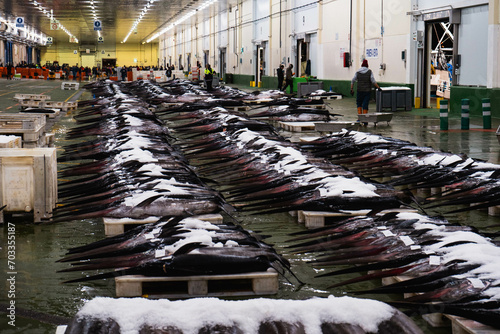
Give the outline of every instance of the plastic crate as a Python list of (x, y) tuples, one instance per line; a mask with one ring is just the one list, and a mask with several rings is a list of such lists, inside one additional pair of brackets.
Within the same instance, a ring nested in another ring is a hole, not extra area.
[(389, 109), (394, 112), (398, 110), (398, 108), (404, 108), (405, 111), (411, 111), (412, 109), (411, 89), (406, 87), (384, 87), (376, 91), (376, 111), (380, 112), (385, 109)]

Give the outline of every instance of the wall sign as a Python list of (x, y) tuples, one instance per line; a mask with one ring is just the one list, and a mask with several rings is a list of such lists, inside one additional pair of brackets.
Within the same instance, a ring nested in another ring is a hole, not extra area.
[(50, 30), (59, 30), (60, 25), (58, 20), (53, 19), (53, 20), (50, 21)]
[(17, 17), (16, 20), (16, 27), (24, 28), (24, 17)]

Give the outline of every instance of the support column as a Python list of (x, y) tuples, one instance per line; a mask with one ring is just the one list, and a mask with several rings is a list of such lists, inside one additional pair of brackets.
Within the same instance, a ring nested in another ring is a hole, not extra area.
[(500, 0), (489, 0), (489, 15), (488, 38), (487, 65), (488, 70), (487, 75), (487, 88), (500, 88), (500, 47), (498, 42), (500, 39)]

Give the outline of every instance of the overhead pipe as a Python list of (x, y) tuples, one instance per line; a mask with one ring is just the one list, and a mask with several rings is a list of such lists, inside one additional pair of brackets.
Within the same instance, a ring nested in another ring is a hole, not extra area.
[(232, 69), (236, 69), (237, 66), (238, 68), (239, 57), (238, 53), (238, 49), (237, 40), (238, 42), (237, 36), (238, 28), (237, 19), (237, 15), (239, 12), (239, 3), (237, 3), (236, 8), (234, 12), (235, 17), (234, 18), (234, 23), (233, 42), (233, 51), (236, 57), (236, 65), (232, 67), (234, 68)]
[(350, 16), (349, 23), (350, 25), (349, 30), (350, 28), (349, 37), (349, 67), (351, 66), (352, 62), (352, 4), (353, 0), (350, 0)]

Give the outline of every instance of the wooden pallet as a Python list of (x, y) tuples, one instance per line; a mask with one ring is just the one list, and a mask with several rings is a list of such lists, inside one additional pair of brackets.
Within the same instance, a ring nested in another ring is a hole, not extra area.
[(133, 297), (160, 298), (180, 298), (203, 297), (247, 296), (276, 294), (279, 286), (277, 273), (273, 268), (265, 272), (255, 272), (239, 274), (223, 275), (186, 276), (178, 277), (148, 277), (140, 275), (128, 275), (115, 278), (116, 294), (117, 297)]
[(62, 82), (61, 87), (62, 90), (78, 90), (79, 88), (79, 83), (75, 82)]
[(342, 130), (343, 129), (351, 129), (358, 128), (360, 124), (359, 123), (353, 122), (331, 121), (333, 122), (315, 122), (315, 130), (319, 132), (338, 132)]
[(225, 106), (224, 108), (228, 110), (237, 111), (245, 111), (249, 110), (249, 106)]
[(336, 94), (338, 95), (321, 96), (313, 96), (309, 97), (310, 99), (315, 100), (325, 100), (338, 99), (342, 99), (342, 95), (340, 94)]
[[(126, 231), (139, 225), (156, 222), (160, 218), (156, 217), (151, 217), (144, 219), (140, 220), (127, 218), (123, 218), (119, 219), (115, 218), (104, 217), (103, 219), (105, 228), (105, 236), (112, 236), (124, 233)], [(218, 214), (207, 214), (203, 215), (193, 216), (195, 218), (215, 224), (222, 224), (223, 220), (222, 215)]]
[(316, 109), (326, 109), (326, 105), (324, 104), (307, 104), (305, 105), (302, 106), (304, 107)]
[(287, 131), (295, 132), (312, 131), (316, 128), (314, 122), (284, 122), (280, 121), (277, 125)]
[[(422, 317), (430, 326), (438, 328), (443, 327), (452, 327), (452, 334), (500, 334), (500, 330), (491, 327), (475, 321), (461, 317), (440, 313), (423, 314)], [(382, 285), (387, 285), (404, 281), (412, 277), (404, 276), (395, 276), (382, 278)], [(408, 298), (417, 294), (415, 293), (404, 294), (404, 298)]]
[(444, 315), (451, 321), (452, 331), (453, 334), (499, 334), (500, 330), (485, 325), (476, 321), (456, 316), (450, 315)]
[(64, 102), (62, 108), (62, 110), (67, 112), (68, 111), (72, 111), (76, 110), (78, 106), (78, 102)]
[(252, 105), (257, 104), (264, 104), (273, 101), (273, 99), (263, 99), (259, 100), (244, 100), (241, 102)]
[(500, 206), (492, 206), (494, 207), (489, 207), (488, 210), (488, 214), (491, 216), (500, 216)]
[[(297, 215), (299, 223), (304, 223), (306, 227), (311, 229), (325, 226), (325, 222), (328, 217), (339, 218), (345, 217), (346, 218), (356, 216), (363, 216), (369, 213), (371, 210), (360, 210), (356, 211), (331, 212), (315, 211), (298, 211), (298, 215)], [(395, 209), (391, 210), (383, 210), (380, 214), (397, 211), (398, 212), (417, 212), (417, 210), (409, 209)]]
[(15, 94), (13, 99), (19, 102), (20, 102), (24, 100), (41, 101), (50, 100), (51, 98), (50, 96), (41, 94)]

